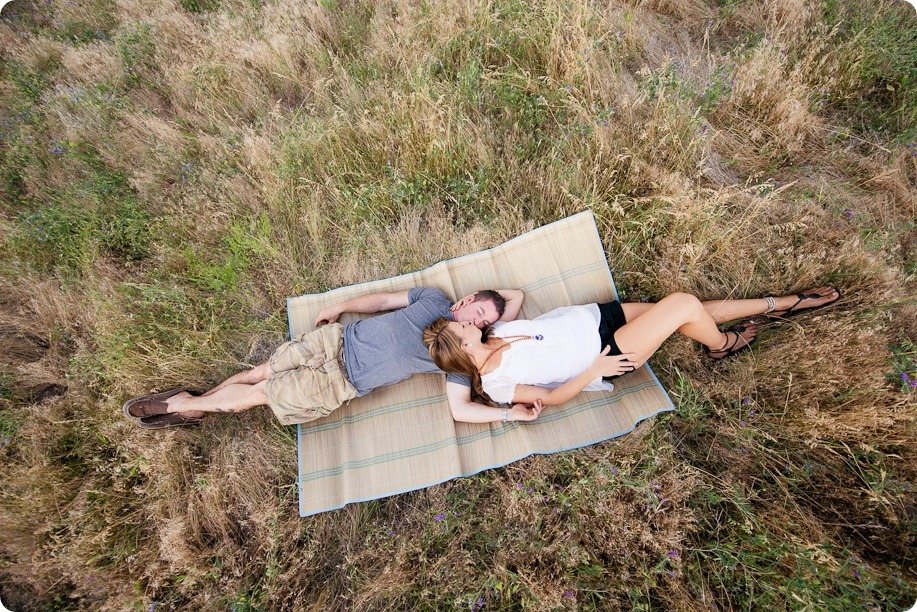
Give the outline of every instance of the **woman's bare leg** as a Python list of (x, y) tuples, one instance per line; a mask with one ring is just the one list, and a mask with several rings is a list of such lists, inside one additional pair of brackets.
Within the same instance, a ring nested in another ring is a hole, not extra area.
[[(675, 293), (652, 305), (634, 319), (617, 330), (614, 335), (615, 341), (622, 352), (636, 354), (634, 360), (642, 365), (659, 347), (668, 338), (677, 331), (704, 344), (713, 351), (717, 351), (736, 339), (718, 330), (715, 320), (700, 301), (694, 296), (683, 293)], [(748, 324), (746, 331), (738, 341), (737, 347), (751, 342), (757, 332), (754, 324)]]
[[(768, 309), (768, 303), (764, 298), (758, 299), (726, 300), (718, 300), (702, 302), (705, 310), (712, 316), (716, 323), (742, 319), (762, 314)], [(839, 295), (836, 290), (830, 287), (821, 287), (802, 292), (808, 294), (819, 294), (820, 298), (804, 300), (796, 309), (812, 308), (823, 305), (837, 299)], [(630, 322), (638, 318), (652, 307), (653, 303), (622, 303), (626, 321)], [(775, 312), (783, 311), (794, 305), (800, 299), (794, 294), (775, 298), (776, 304)]]

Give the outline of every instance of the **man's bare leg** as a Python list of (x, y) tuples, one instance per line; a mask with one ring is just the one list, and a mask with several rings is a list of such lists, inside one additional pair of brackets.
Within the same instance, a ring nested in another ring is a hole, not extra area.
[(210, 390), (202, 394), (200, 397), (209, 396), (229, 385), (236, 384), (246, 384), (253, 385), (267, 379), (272, 373), (269, 362), (265, 362), (254, 368), (249, 370), (243, 370), (226, 379)]
[(265, 392), (266, 380), (272, 372), (268, 361), (251, 370), (244, 370), (230, 377), (209, 391), (199, 396), (193, 396), (189, 393), (185, 392), (174, 395), (166, 401), (168, 413), (176, 412), (187, 418), (201, 418), (207, 412), (239, 412), (267, 403)]

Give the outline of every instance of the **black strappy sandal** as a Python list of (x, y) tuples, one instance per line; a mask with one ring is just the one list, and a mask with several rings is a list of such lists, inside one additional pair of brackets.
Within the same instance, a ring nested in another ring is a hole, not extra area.
[[(755, 340), (756, 336), (746, 341), (745, 345), (735, 348), (740, 341), (745, 341), (745, 339), (741, 334), (747, 330), (746, 323), (742, 323), (722, 331), (727, 335), (734, 334), (734, 340), (730, 343), (728, 338), (723, 348), (716, 350), (711, 350), (708, 348), (705, 352), (706, 356), (715, 360), (722, 360), (742, 352), (750, 348), (751, 344)], [(714, 353), (724, 353), (720, 356), (714, 356)]]
[(837, 294), (837, 298), (834, 299), (817, 306), (803, 308), (796, 310), (799, 305), (805, 300), (810, 299), (818, 299), (826, 296), (815, 293), (800, 293), (796, 294), (797, 300), (790, 308), (763, 313), (769, 316), (777, 318), (786, 318), (806, 310), (814, 310), (837, 302), (841, 296), (841, 292), (833, 287), (828, 287)]

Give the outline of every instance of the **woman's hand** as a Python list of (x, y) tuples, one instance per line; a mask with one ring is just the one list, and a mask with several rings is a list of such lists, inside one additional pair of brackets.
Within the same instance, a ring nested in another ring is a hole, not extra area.
[(633, 353), (627, 353), (613, 356), (609, 356), (610, 346), (605, 346), (602, 352), (590, 366), (597, 375), (602, 377), (619, 375), (631, 372), (643, 364), (632, 360), (637, 356)]
[(542, 402), (539, 398), (530, 406), (520, 403), (514, 404), (510, 412), (507, 421), (531, 421), (537, 419), (544, 407)]

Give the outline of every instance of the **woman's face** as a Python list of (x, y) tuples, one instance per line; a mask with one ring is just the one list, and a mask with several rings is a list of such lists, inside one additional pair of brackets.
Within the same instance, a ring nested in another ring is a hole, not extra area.
[(468, 353), (473, 348), (481, 344), (481, 331), (471, 322), (451, 322), (447, 324), (447, 329), (458, 337), (464, 350)]

